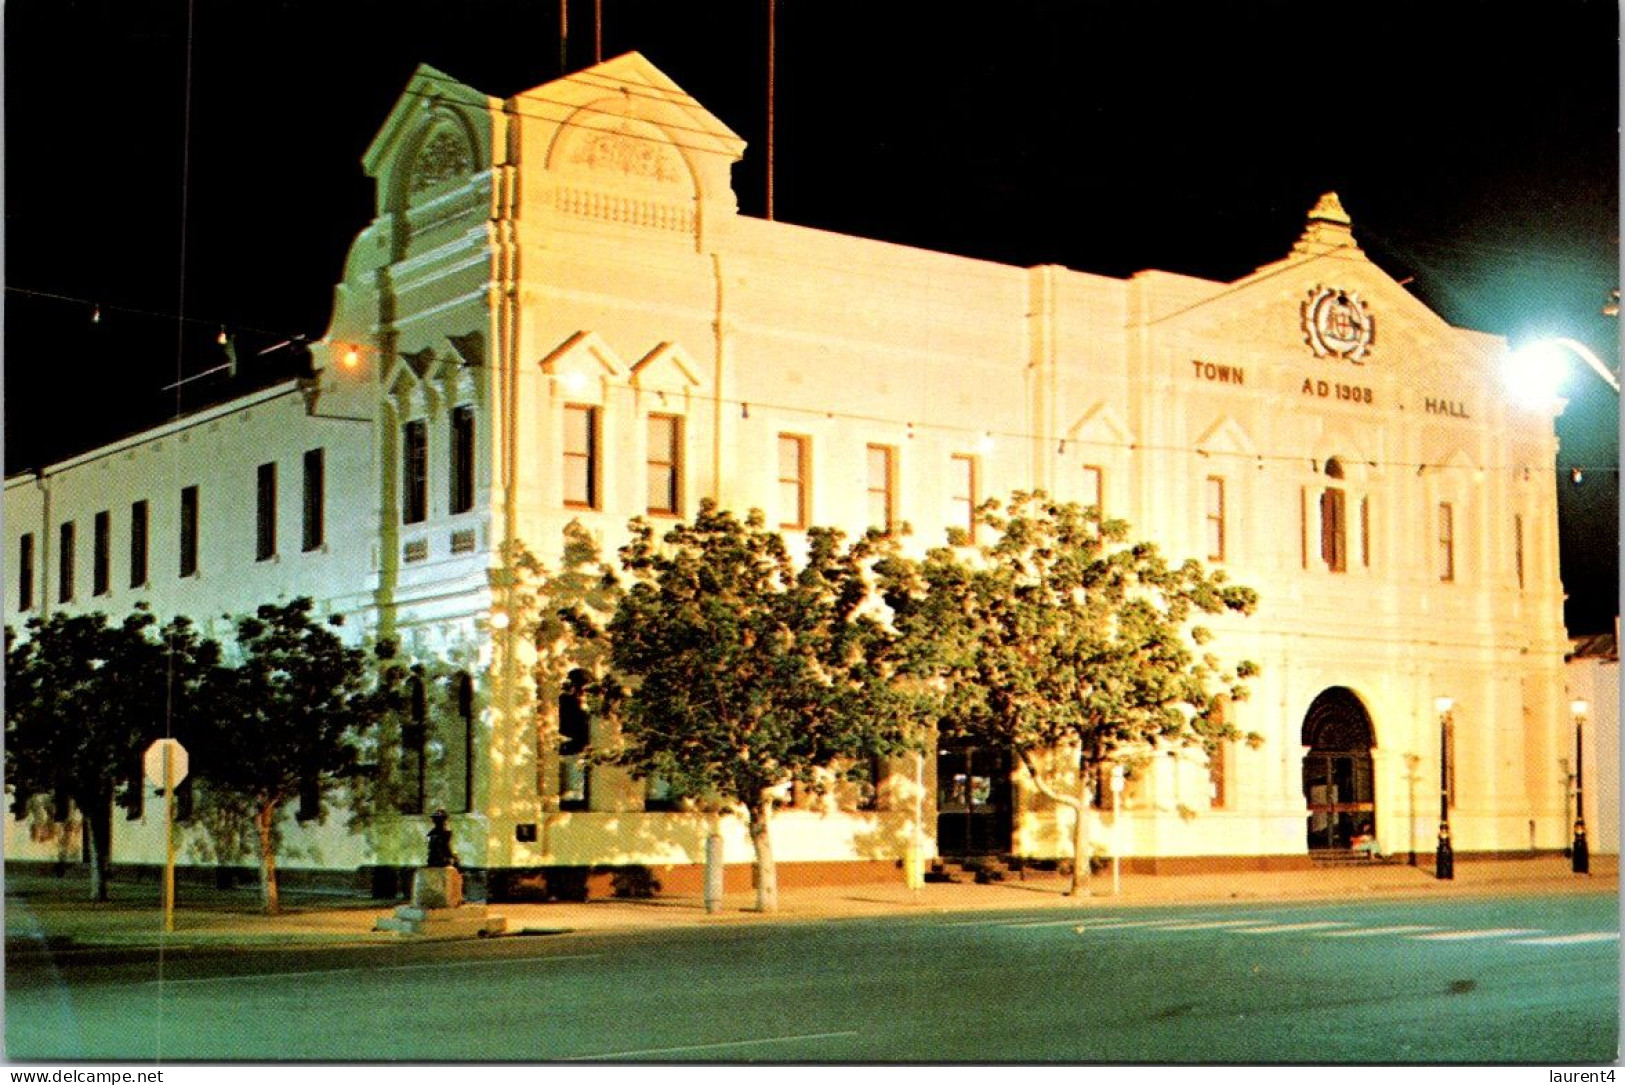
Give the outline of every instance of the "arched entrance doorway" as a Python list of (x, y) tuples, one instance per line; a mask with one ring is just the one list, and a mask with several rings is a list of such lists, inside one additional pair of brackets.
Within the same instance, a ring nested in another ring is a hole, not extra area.
[(1303, 767), (1304, 792), (1308, 808), (1307, 845), (1310, 850), (1347, 848), (1363, 826), (1376, 826), (1372, 749), (1375, 745), (1370, 717), (1358, 697), (1346, 687), (1331, 687), (1315, 698), (1305, 715), (1301, 742), (1307, 747)]
[(939, 746), (937, 754), (937, 824), (939, 853), (944, 856), (1004, 855), (1011, 851), (1013, 837), (1011, 772), (1012, 760), (1009, 750), (972, 745), (963, 739), (947, 739)]

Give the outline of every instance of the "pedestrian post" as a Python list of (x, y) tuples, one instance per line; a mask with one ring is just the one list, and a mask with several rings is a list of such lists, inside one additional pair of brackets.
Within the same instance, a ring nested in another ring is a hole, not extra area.
[(1122, 825), (1122, 793), (1124, 789), (1124, 770), (1121, 764), (1114, 764), (1110, 778), (1110, 786), (1113, 796), (1113, 895), (1120, 895), (1120, 867), (1122, 847), (1121, 829)]

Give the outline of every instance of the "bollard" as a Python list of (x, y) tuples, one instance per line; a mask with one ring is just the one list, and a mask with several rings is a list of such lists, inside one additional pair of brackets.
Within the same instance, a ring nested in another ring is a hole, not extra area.
[(724, 884), (723, 840), (719, 833), (713, 832), (706, 837), (705, 848), (704, 908), (707, 914), (713, 914), (721, 910)]

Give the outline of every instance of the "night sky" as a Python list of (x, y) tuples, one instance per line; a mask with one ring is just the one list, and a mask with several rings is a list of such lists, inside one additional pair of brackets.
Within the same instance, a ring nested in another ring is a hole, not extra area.
[[(1320, 192), (1338, 190), (1366, 253), (1452, 323), (1524, 340), (1548, 333), (1582, 339), (1617, 370), (1618, 321), (1599, 312), (1618, 283), (1619, 13), (1613, 2), (1154, 3), (908, 3), (778, 0), (775, 216), (786, 221), (1021, 265), (1052, 263), (1117, 276), (1152, 267), (1229, 281), (1285, 254)], [(491, 95), (509, 96), (560, 74), (557, 0), (194, 0), (11, 0), (5, 10), (5, 455), (8, 474), (65, 456), (245, 387), (208, 377), (178, 397), (161, 386), (223, 360), (214, 340), (223, 325), (237, 333), (243, 357), (293, 334), (322, 335), (345, 250), (374, 207), (359, 159), (418, 63), (427, 62)], [(638, 49), (750, 144), (733, 177), (743, 214), (764, 213), (767, 0), (603, 0), (603, 55)], [(1599, 380), (1576, 368), (1559, 428), (1563, 560), (1571, 633), (1608, 631), (1617, 612), (1618, 398)], [(593, 3), (570, 0), (569, 68), (593, 62)], [(242, 383), (276, 376), (276, 354), (239, 377)]]

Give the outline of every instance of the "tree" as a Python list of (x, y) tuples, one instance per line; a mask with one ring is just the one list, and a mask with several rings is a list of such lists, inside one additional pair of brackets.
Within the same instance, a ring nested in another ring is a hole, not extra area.
[(280, 844), (279, 823), (286, 803), (298, 799), (300, 820), (324, 819), (327, 796), (356, 769), (357, 737), (373, 724), (381, 708), (369, 681), (365, 651), (345, 645), (334, 632), (311, 619), (312, 600), (300, 597), (284, 605), (268, 604), (235, 621), (239, 665), (221, 673), (213, 694), (215, 709), (207, 736), (199, 740), (198, 772), (209, 789), (225, 792), (224, 802), (241, 801), (251, 810), (260, 855), (262, 904), (269, 915), (280, 911), (276, 864)]
[[(586, 688), (605, 677), (610, 661), (610, 642), (604, 630), (620, 603), (622, 588), (612, 569), (602, 559), (596, 541), (578, 521), (573, 520), (565, 527), (561, 568), (554, 574), (520, 545), (511, 550), (514, 587), (511, 605), (522, 618), (511, 627), (515, 638), (525, 638), (535, 654), (530, 673), (537, 705), (537, 762), (539, 770), (555, 763), (566, 738), (559, 714), (561, 699), (568, 687)], [(546, 795), (551, 789), (542, 785), (537, 792)]]
[[(1242, 661), (1229, 671), (1201, 647), (1212, 639), (1207, 628), (1190, 624), (1195, 613), (1252, 612), (1257, 594), (1193, 560), (1170, 566), (1151, 543), (1131, 542), (1126, 522), (1101, 519), (1096, 509), (1050, 501), (1041, 491), (1011, 496), (1007, 512), (992, 500), (979, 511), (980, 522), (999, 535), (970, 562), (951, 546), (932, 550), (920, 564), (892, 555), (877, 566), (882, 589), (907, 648), (911, 672), (930, 679), (939, 692), (942, 732), (1012, 749), (1038, 792), (1075, 811), (1071, 894), (1083, 888), (1089, 865), (1087, 826), (1100, 767), (1126, 754), (1143, 753), (1159, 743), (1198, 744), (1212, 752), (1220, 741), (1239, 735), (1222, 711), (1222, 698), (1241, 701), (1256, 666)], [(1069, 752), (1071, 765), (1056, 763), (1055, 753)]]
[(620, 723), (622, 747), (609, 759), (714, 808), (743, 806), (755, 855), (758, 909), (776, 910), (777, 892), (770, 828), (776, 790), (791, 782), (818, 788), (821, 775), (854, 777), (870, 757), (885, 757), (907, 747), (910, 716), (887, 682), (891, 638), (884, 625), (862, 610), (869, 594), (863, 567), (871, 551), (868, 539), (843, 549), (840, 532), (818, 528), (807, 531), (808, 557), (798, 573), (779, 534), (766, 531), (761, 513), (753, 510), (744, 522), (704, 501), (692, 524), (679, 523), (657, 545), (652, 528), (639, 519), (619, 557), (632, 582), (608, 626), (614, 672), (606, 703)]
[(186, 618), (174, 619), (154, 637), (155, 618), (140, 607), (113, 626), (105, 614), (59, 614), (28, 620), (26, 639), (6, 630), (7, 719), (6, 724), (6, 775), (12, 791), (12, 814), (20, 817), (35, 795), (53, 795), (56, 820), (66, 820), (69, 799), (83, 817), (91, 854), (91, 899), (107, 901), (115, 787), (125, 783), (117, 801), (128, 810), (140, 809), (143, 788), (141, 754), (154, 738), (187, 730), (204, 674), (219, 660), (219, 645), (199, 637)]

